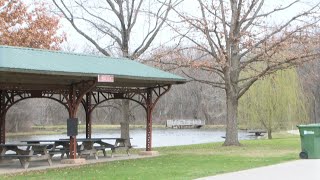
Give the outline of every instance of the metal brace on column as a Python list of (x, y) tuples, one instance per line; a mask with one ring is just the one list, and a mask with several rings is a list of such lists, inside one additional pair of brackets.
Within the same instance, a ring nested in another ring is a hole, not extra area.
[(152, 145), (152, 112), (153, 108), (152, 99), (152, 90), (150, 89), (149, 88), (147, 93), (146, 108), (147, 106), (146, 113), (147, 118), (146, 127), (146, 151), (151, 151)]
[[(152, 113), (154, 108), (156, 104), (160, 98), (162, 96), (170, 90), (171, 86), (172, 85), (168, 85), (168, 86), (152, 88), (149, 88), (147, 92), (146, 103), (146, 113), (147, 117), (146, 128), (146, 151), (151, 151), (152, 149)], [(156, 98), (153, 101), (153, 94), (154, 94)]]
[[(95, 86), (96, 85), (96, 81), (83, 81), (77, 84), (72, 84), (70, 87), (70, 89), (69, 94), (66, 94), (65, 97), (67, 99), (69, 112), (69, 118), (76, 118), (77, 111), (80, 104), (85, 94), (86, 94), (92, 90)], [(77, 147), (77, 145), (76, 136), (70, 136), (70, 151), (69, 158), (72, 159), (76, 159)]]
[(2, 89), (0, 92), (0, 144), (5, 144), (5, 133), (6, 135), (5, 128), (5, 124), (6, 110), (5, 97), (5, 93)]
[(14, 90), (6, 90), (2, 89), (1, 91), (0, 89), (0, 143), (3, 144), (5, 143), (5, 137), (6, 133), (5, 130), (6, 118), (6, 114), (11, 107), (15, 104), (23, 100), (36, 97), (39, 98), (46, 98), (54, 100), (67, 108), (69, 107), (66, 104), (65, 99), (60, 97), (53, 97), (54, 94), (59, 94), (61, 91), (54, 92), (54, 90), (50, 91), (41, 91), (21, 90), (18, 89)]
[(86, 138), (89, 139), (91, 138), (92, 130), (92, 106), (91, 102), (92, 92), (90, 92), (86, 94), (85, 108), (86, 116)]

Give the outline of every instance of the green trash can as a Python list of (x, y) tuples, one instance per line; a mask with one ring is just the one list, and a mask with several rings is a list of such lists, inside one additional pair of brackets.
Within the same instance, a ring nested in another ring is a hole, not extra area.
[(320, 159), (320, 124), (309, 124), (307, 125), (299, 125), (297, 126), (299, 129), (301, 141), (301, 148), (302, 150), (299, 155), (301, 159)]

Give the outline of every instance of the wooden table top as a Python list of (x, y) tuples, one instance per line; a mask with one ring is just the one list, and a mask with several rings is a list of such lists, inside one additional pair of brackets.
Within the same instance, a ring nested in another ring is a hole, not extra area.
[(7, 146), (44, 146), (53, 145), (51, 144), (46, 144), (32, 143), (28, 144), (26, 143), (10, 143), (6, 144), (0, 144), (0, 146), (4, 147)]

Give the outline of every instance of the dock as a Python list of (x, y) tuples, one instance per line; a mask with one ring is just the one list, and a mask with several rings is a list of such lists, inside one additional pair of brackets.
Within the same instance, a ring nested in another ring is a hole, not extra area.
[(172, 120), (167, 120), (166, 123), (166, 127), (171, 128), (181, 129), (192, 128), (200, 128), (204, 126), (205, 124), (205, 120), (197, 119), (170, 119)]

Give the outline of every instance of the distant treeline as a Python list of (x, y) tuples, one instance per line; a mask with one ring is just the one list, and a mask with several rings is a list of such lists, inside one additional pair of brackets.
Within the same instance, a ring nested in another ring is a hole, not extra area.
[[(286, 129), (291, 128), (300, 123), (313, 122), (319, 122), (318, 107), (320, 100), (320, 96), (316, 97), (314, 93), (320, 93), (320, 86), (313, 87), (317, 81), (312, 80), (313, 84), (309, 82), (311, 77), (316, 76), (314, 73), (320, 72), (314, 70), (310, 73), (310, 68), (315, 68), (316, 65), (310, 63), (298, 69), (291, 69), (278, 72), (259, 81), (240, 99), (239, 114), (239, 122), (241, 127), (250, 128), (260, 128), (273, 130)], [(198, 82), (190, 82), (186, 84), (174, 86), (170, 92), (160, 99), (154, 111), (154, 124), (165, 124), (166, 119), (201, 119), (206, 120), (206, 124), (225, 124), (226, 111), (225, 110), (225, 93), (220, 89), (215, 89), (206, 84), (202, 84)], [(44, 99), (31, 99), (22, 101), (11, 108), (7, 114), (7, 129), (12, 132), (29, 130), (34, 125), (61, 125), (66, 124), (66, 120), (68, 116), (67, 110), (55, 101)], [(108, 101), (93, 111), (93, 124), (119, 124), (121, 116), (121, 100)], [(131, 124), (145, 124), (145, 112), (137, 103), (131, 103), (130, 112), (130, 118)], [(85, 119), (85, 114), (83, 108), (81, 107), (78, 114), (80, 122), (84, 125)], [(192, 70), (192, 72), (202, 77), (215, 78), (208, 73)], [(183, 75), (179, 70), (175, 70), (174, 73)]]

